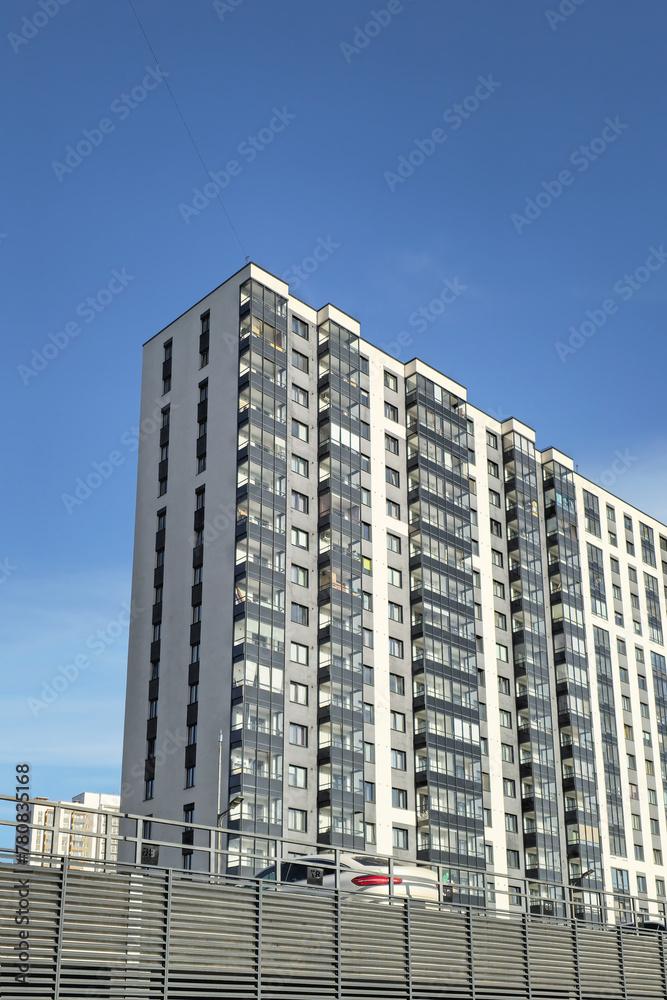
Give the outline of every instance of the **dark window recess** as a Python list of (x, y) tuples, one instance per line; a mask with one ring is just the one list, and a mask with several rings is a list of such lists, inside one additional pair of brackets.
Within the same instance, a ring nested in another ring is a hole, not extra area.
[(168, 459), (165, 459), (159, 463), (158, 468), (158, 480), (163, 480), (167, 478), (168, 474)]
[(161, 447), (169, 443), (169, 425), (160, 428), (159, 443)]
[(163, 380), (171, 377), (172, 373), (172, 359), (170, 358), (163, 362), (162, 371), (162, 376)]
[(164, 565), (154, 568), (154, 587), (160, 586), (163, 584), (164, 570)]
[(201, 622), (198, 622), (190, 626), (190, 645), (200, 642), (201, 634)]
[(157, 550), (165, 548), (165, 542), (166, 530), (162, 529), (156, 532), (155, 548), (157, 552)]
[(193, 547), (193, 569), (203, 565), (203, 545)]
[(162, 618), (162, 602), (159, 602), (153, 605), (152, 614), (152, 624), (157, 624), (161, 622)]
[(196, 764), (196, 744), (185, 747), (185, 768), (194, 767)]
[(200, 584), (193, 585), (191, 593), (191, 602), (192, 606), (202, 603), (202, 592), (203, 586), (200, 582)]
[(201, 423), (203, 421), (207, 419), (208, 413), (208, 400), (203, 400), (198, 404), (197, 411), (197, 423)]
[(155, 739), (157, 734), (157, 718), (147, 719), (146, 739), (148, 740)]
[(194, 512), (194, 522), (193, 526), (195, 531), (199, 530), (204, 528), (205, 518), (205, 508), (203, 507)]
[(158, 698), (159, 688), (159, 679), (156, 679), (149, 681), (148, 698), (149, 702)]
[(155, 774), (155, 758), (148, 758), (145, 762), (145, 780), (150, 780), (154, 778)]
[(198, 718), (198, 702), (196, 702), (187, 706), (186, 719), (186, 725), (189, 726), (197, 724)]
[(160, 659), (160, 641), (159, 639), (152, 642), (150, 648), (150, 653), (149, 660), (152, 662)]
[(201, 332), (199, 342), (199, 351), (201, 352), (209, 348), (210, 325), (210, 314), (208, 312), (201, 316)]
[(207, 436), (208, 435), (204, 434), (197, 438), (196, 445), (196, 457), (198, 458), (206, 454), (206, 448)]
[(199, 682), (199, 667), (200, 667), (199, 663), (194, 663), (189, 665), (188, 678), (188, 686)]

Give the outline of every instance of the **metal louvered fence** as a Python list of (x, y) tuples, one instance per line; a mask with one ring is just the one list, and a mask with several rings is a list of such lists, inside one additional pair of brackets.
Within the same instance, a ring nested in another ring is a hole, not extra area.
[[(114, 865), (108, 871), (72, 869), (66, 859), (59, 868), (0, 864), (0, 995), (6, 1000), (68, 1000), (76, 998), (171, 1000), (218, 998), (277, 1000), (345, 998), (349, 1000), (516, 1000), (667, 1000), (666, 934), (616, 926), (599, 927), (566, 917), (558, 920), (530, 914), (492, 914), (478, 909), (395, 899), (373, 904), (337, 890), (319, 892), (262, 882), (171, 870)], [(16, 919), (21, 898), (29, 902), (29, 937), (21, 939)]]

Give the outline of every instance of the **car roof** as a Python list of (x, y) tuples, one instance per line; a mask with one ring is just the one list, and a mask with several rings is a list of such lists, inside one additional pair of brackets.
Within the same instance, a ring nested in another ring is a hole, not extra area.
[[(377, 856), (346, 853), (340, 853), (340, 866), (362, 870), (370, 868), (378, 868), (384, 871), (388, 871), (388, 859)], [(399, 862), (394, 864), (394, 871), (400, 873), (411, 874), (416, 877), (423, 877), (430, 880), (437, 880), (437, 874), (428, 868)], [(294, 857), (287, 859), (289, 863), (294, 863), (298, 864), (311, 863), (334, 867), (336, 862), (335, 855), (323, 853), (315, 856), (309, 855)]]

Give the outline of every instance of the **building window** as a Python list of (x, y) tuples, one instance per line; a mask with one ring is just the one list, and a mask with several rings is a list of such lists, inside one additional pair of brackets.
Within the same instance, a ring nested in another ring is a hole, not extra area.
[(361, 521), (362, 531), (362, 538), (365, 540), (370, 541), (372, 537), (372, 527), (370, 523)]
[(492, 555), (492, 564), (499, 567), (503, 567), (503, 555), (501, 552), (492, 549), (491, 553)]
[(304, 442), (307, 442), (309, 438), (309, 430), (308, 425), (294, 418), (292, 420), (291, 430), (292, 436)]
[(290, 657), (291, 661), (304, 665), (308, 665), (308, 646), (297, 642), (292, 641), (290, 645)]
[(398, 471), (386, 465), (386, 482), (390, 485), (396, 487), (400, 487), (400, 475)]
[(304, 373), (308, 374), (308, 357), (293, 349), (292, 354), (292, 366)]
[(372, 594), (366, 592), (362, 592), (362, 602), (363, 610), (370, 612), (374, 611), (373, 610), (373, 601)]
[(505, 614), (497, 611), (495, 611), (494, 613), (495, 627), (503, 630), (507, 630), (507, 620)]
[(501, 523), (493, 519), (490, 519), (490, 526), (491, 534), (496, 537), (502, 537), (502, 527)]
[(391, 749), (391, 768), (403, 771), (407, 770), (407, 755), (405, 751), (395, 749)]
[(492, 810), (487, 807), (483, 807), (483, 814), (484, 826), (488, 828), (492, 828)]
[(199, 686), (198, 683), (194, 683), (189, 686), (189, 704), (193, 704), (198, 702), (198, 690)]
[(293, 383), (291, 387), (291, 397), (294, 402), (305, 407), (308, 407), (309, 403), (308, 391)]
[(514, 749), (512, 745), (502, 743), (501, 746), (501, 757), (502, 761), (510, 763), (514, 763)]
[(309, 545), (309, 537), (308, 532), (292, 526), (291, 531), (291, 543), (295, 546), (308, 551)]
[(496, 658), (503, 662), (508, 662), (508, 647), (500, 643), (496, 643)]
[(400, 505), (387, 499), (386, 506), (387, 515), (395, 519), (400, 519)]
[(187, 737), (188, 741), (187, 745), (192, 746), (196, 744), (197, 740), (197, 724), (188, 726), (188, 733)]
[(384, 414), (386, 418), (395, 422), (398, 422), (399, 417), (398, 412), (398, 408), (394, 406), (387, 402), (384, 402)]
[(392, 808), (408, 809), (408, 795), (406, 789), (392, 788)]
[(507, 797), (516, 797), (516, 785), (515, 780), (507, 778), (503, 778), (503, 785), (504, 795)]
[(511, 683), (509, 678), (502, 676), (498, 676), (498, 689), (500, 694), (507, 695), (511, 695)]
[(507, 867), (516, 869), (520, 868), (520, 855), (518, 850), (507, 849)]
[(291, 831), (306, 833), (307, 831), (307, 812), (304, 810), (293, 808), (288, 808), (288, 829)]
[(644, 862), (644, 855), (643, 846), (635, 843), (634, 848), (634, 856), (636, 861)]
[(512, 717), (511, 712), (503, 710), (499, 710), (500, 721), (500, 725), (505, 728), (512, 729)]
[(309, 473), (309, 465), (308, 460), (296, 455), (291, 455), (291, 468), (293, 472), (304, 477), (308, 477)]
[(291, 563), (291, 582), (299, 586), (308, 587), (308, 569)]
[(308, 734), (306, 726), (290, 723), (289, 726), (289, 742), (293, 745), (306, 747), (308, 744)]
[(153, 799), (154, 795), (154, 780), (153, 778), (145, 780), (144, 799)]
[(292, 490), (291, 495), (291, 503), (292, 509), (297, 510), (304, 513), (308, 513), (308, 496), (295, 490)]
[(395, 437), (386, 433), (385, 434), (385, 449), (393, 454), (398, 455), (399, 453), (399, 440)]
[(308, 625), (308, 607), (292, 602), (291, 605), (291, 621), (306, 626)]
[(302, 705), (308, 705), (308, 689), (307, 685), (291, 681), (289, 687), (289, 694), (290, 702)]
[(390, 533), (387, 533), (387, 550), (400, 554), (401, 552), (401, 537)]
[(365, 664), (363, 666), (363, 683), (369, 686), (374, 686), (374, 672), (373, 667)]
[(513, 833), (518, 833), (518, 819), (517, 815), (509, 813), (505, 813), (505, 828), (506, 832)]
[(406, 828), (392, 827), (393, 847), (396, 849), (407, 851), (409, 842), (408, 837), (408, 831)]
[(374, 743), (370, 742), (364, 742), (364, 761), (368, 763), (375, 763), (375, 747)]
[(362, 637), (363, 645), (368, 648), (373, 648), (373, 631), (367, 628), (363, 628), (362, 633)]
[(158, 699), (153, 699), (149, 701), (149, 718), (152, 719), (157, 718), (158, 714)]
[(399, 640), (389, 636), (389, 654), (398, 658), (403, 658), (404, 654), (404, 645), (402, 640)]
[(305, 322), (293, 316), (292, 319), (292, 333), (308, 341), (308, 324)]
[(186, 768), (185, 788), (190, 788), (195, 786), (196, 778), (196, 767), (193, 766)]
[(290, 787), (305, 788), (307, 787), (307, 768), (294, 765), (289, 765), (288, 772), (288, 783)]
[(398, 383), (397, 376), (385, 370), (384, 373), (384, 386), (394, 391), (398, 391)]
[(388, 567), (388, 580), (389, 584), (398, 588), (402, 588), (402, 572), (392, 567)]
[(498, 464), (490, 460), (487, 460), (487, 469), (489, 475), (495, 478), (499, 478), (499, 468)]
[(400, 605), (390, 601), (388, 603), (388, 614), (389, 620), (395, 621), (400, 623), (403, 622), (403, 607)]
[(374, 705), (370, 703), (363, 703), (363, 715), (365, 724), (374, 724)]
[(501, 499), (499, 493), (489, 488), (489, 498), (490, 504), (498, 508), (502, 507), (501, 506)]
[(364, 801), (371, 803), (375, 802), (375, 783), (368, 781), (364, 781)]
[(391, 692), (402, 696), (405, 695), (405, 680), (403, 676), (394, 673), (390, 673), (389, 678), (389, 687)]
[(390, 715), (390, 719), (391, 729), (398, 732), (406, 732), (406, 718), (405, 714), (391, 710)]
[(361, 501), (363, 505), (370, 507), (371, 505), (371, 492), (369, 489), (362, 487), (361, 490)]

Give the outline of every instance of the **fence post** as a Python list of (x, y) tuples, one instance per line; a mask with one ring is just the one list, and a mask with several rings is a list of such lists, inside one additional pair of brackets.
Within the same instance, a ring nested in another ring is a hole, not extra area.
[(164, 967), (163, 984), (163, 1000), (168, 1000), (169, 990), (169, 972), (170, 950), (171, 917), (172, 899), (173, 871), (171, 868), (166, 871), (166, 905), (164, 929), (165, 938), (163, 956)]
[(470, 969), (470, 995), (473, 1000), (476, 998), (474, 965), (474, 935), (472, 917), (472, 907), (468, 904), (467, 911), (468, 937), (469, 963)]
[(522, 923), (524, 947), (524, 955), (526, 971), (526, 978), (527, 996), (528, 1000), (532, 1000), (531, 972), (530, 967), (530, 955), (528, 929), (528, 918), (527, 914), (522, 914)]
[(257, 976), (257, 985), (256, 1000), (261, 1000), (262, 994), (262, 946), (263, 924), (263, 882), (260, 878), (257, 883), (257, 960), (256, 964)]
[(665, 940), (663, 934), (658, 934), (660, 950), (661, 960), (662, 983), (663, 997), (667, 1000), (667, 972), (666, 957)]
[(340, 862), (338, 850), (336, 850), (336, 862), (337, 870), (336, 874), (335, 901), (336, 964), (337, 1000), (342, 1000), (343, 994), (342, 946), (341, 927), (342, 927), (341, 914)]
[(57, 922), (56, 951), (56, 960), (54, 990), (54, 1000), (58, 1000), (60, 993), (61, 965), (66, 902), (68, 863), (67, 855), (62, 857), (60, 880), (60, 897)]
[(621, 984), (623, 1000), (627, 1000), (627, 988), (625, 972), (624, 952), (623, 945), (623, 933), (622, 926), (618, 924), (616, 931), (618, 938), (619, 962), (619, 967), (621, 979)]
[(573, 943), (574, 959), (575, 985), (577, 992), (577, 1000), (582, 1000), (582, 994), (581, 975), (579, 955), (578, 926), (577, 922), (573, 921)]
[(408, 1000), (412, 1000), (413, 996), (412, 969), (411, 940), (411, 901), (407, 896), (404, 902), (405, 914), (405, 933), (406, 965), (407, 991)]

